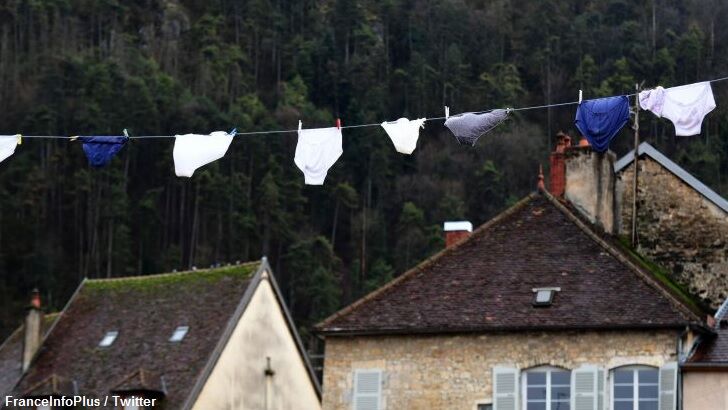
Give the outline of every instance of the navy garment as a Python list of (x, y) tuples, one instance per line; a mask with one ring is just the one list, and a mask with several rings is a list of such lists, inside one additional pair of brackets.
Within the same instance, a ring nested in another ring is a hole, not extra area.
[(108, 164), (113, 158), (123, 147), (127, 142), (129, 138), (122, 136), (93, 136), (89, 137), (78, 137), (83, 144), (83, 148), (90, 165), (94, 167), (102, 167)]
[(583, 136), (585, 136), (590, 143), (593, 149), (598, 152), (604, 152), (608, 150), (610, 142), (629, 120), (629, 99), (625, 96), (619, 96), (590, 100), (586, 100), (579, 104), (576, 115), (575, 124)]

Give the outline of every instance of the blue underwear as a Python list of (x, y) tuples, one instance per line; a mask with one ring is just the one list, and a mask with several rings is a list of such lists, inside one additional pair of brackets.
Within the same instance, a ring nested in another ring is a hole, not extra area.
[(591, 100), (586, 100), (579, 104), (576, 115), (575, 124), (582, 135), (586, 137), (595, 151), (600, 152), (604, 152), (608, 150), (610, 142), (629, 120), (629, 101), (627, 96), (618, 96)]
[(123, 147), (127, 142), (129, 138), (122, 136), (94, 136), (90, 137), (78, 137), (83, 144), (83, 149), (89, 163), (93, 167), (102, 167), (108, 164), (113, 158)]

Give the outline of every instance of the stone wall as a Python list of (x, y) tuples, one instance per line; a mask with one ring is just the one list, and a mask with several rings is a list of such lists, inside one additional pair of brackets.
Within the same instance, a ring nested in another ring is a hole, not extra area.
[[(674, 280), (690, 292), (715, 308), (728, 296), (728, 214), (707, 199), (651, 158), (645, 156), (639, 160), (637, 214), (638, 252), (667, 270)], [(620, 234), (629, 239), (632, 220), (633, 176), (634, 164), (630, 164), (617, 175), (617, 213)]]
[(728, 408), (728, 372), (724, 371), (696, 371), (692, 370), (689, 372), (683, 372), (683, 408), (687, 410), (697, 409), (702, 410), (724, 410)]
[(565, 150), (565, 190), (564, 197), (583, 215), (592, 222), (608, 233), (613, 233), (615, 224), (614, 203), (614, 191), (615, 181), (613, 167), (615, 157), (612, 152), (602, 153), (593, 152), (590, 146), (584, 147), (571, 147)]
[(326, 352), (323, 388), (324, 392), (323, 409), (352, 409), (354, 369), (381, 369), (383, 373), (383, 410), (418, 409), (476, 409), (476, 403), (492, 403), (492, 367), (500, 365), (514, 366), (523, 369), (544, 365), (550, 365), (573, 369), (583, 364), (592, 364), (609, 369), (623, 365), (636, 364), (659, 366), (676, 359), (678, 332), (666, 330), (650, 331), (600, 331), (526, 332), (479, 335), (431, 336), (332, 337), (326, 338)]

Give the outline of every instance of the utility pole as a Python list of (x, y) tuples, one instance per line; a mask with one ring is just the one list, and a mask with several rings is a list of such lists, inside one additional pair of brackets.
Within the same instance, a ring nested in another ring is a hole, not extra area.
[(640, 85), (635, 83), (636, 96), (635, 94), (634, 121), (634, 154), (633, 165), (634, 169), (633, 174), (633, 190), (632, 213), (631, 242), (631, 247), (636, 248), (637, 242), (637, 205), (638, 183), (638, 161), (639, 155), (638, 151), (639, 145), (639, 110), (640, 112), (639, 99)]

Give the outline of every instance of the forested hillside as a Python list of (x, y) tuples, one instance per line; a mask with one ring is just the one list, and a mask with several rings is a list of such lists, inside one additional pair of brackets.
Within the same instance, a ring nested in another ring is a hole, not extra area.
[[(444, 104), (453, 112), (575, 101), (581, 88), (586, 98), (634, 92), (635, 84), (671, 86), (728, 75), (728, 2), (717, 0), (491, 0), (0, 0), (0, 134), (55, 135), (118, 135), (127, 127), (132, 135), (164, 135), (221, 130), (295, 129), (300, 118), (305, 127), (332, 126), (339, 116), (345, 125), (442, 115)], [(0, 339), (19, 323), (30, 288), (40, 288), (46, 305), (59, 310), (83, 278), (145, 274), (269, 257), (297, 321), (305, 334), (313, 323), (443, 247), (442, 221), (463, 218), (478, 224), (535, 188), (538, 165), (546, 164), (550, 145), (559, 129), (574, 134), (575, 106), (519, 112), (473, 147), (459, 146), (440, 122), (428, 122), (412, 157), (396, 153), (385, 133), (378, 127), (344, 130), (344, 155), (331, 170), (324, 187), (304, 186), (303, 176), (293, 163), (296, 133), (237, 137), (225, 158), (197, 171), (192, 179), (175, 177), (172, 159), (173, 139), (132, 140), (108, 168), (89, 169), (78, 141), (25, 139), (15, 155), (0, 164)], [(728, 195), (728, 82), (713, 84), (718, 108), (708, 116), (700, 136), (675, 138), (672, 123), (642, 112), (642, 136), (722, 194)], [(625, 129), (612, 148), (622, 155), (631, 146), (630, 130)]]

